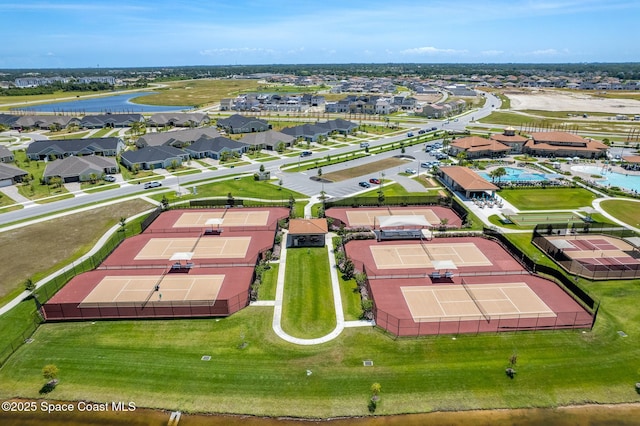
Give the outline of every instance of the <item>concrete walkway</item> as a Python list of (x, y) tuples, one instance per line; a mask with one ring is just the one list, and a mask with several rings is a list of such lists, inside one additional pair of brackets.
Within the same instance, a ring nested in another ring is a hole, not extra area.
[[(313, 345), (325, 343), (339, 336), (347, 325), (345, 322), (340, 290), (340, 283), (338, 277), (338, 271), (331, 243), (327, 244), (327, 254), (329, 259), (332, 288), (334, 303), (334, 307), (336, 314), (336, 326), (334, 330), (328, 334), (322, 337), (311, 339), (298, 338), (288, 334), (283, 330), (281, 325), (282, 315), (282, 307), (284, 295), (284, 281), (286, 269), (286, 260), (287, 250), (284, 244), (286, 240), (286, 231), (282, 238), (283, 244), (280, 256), (280, 267), (278, 271), (276, 294), (276, 299), (274, 304), (273, 329), (276, 334), (285, 341), (299, 345)], [(374, 326), (373, 322), (365, 321), (349, 321), (348, 327), (365, 326)], [(335, 234), (329, 233), (326, 240), (331, 241)]]

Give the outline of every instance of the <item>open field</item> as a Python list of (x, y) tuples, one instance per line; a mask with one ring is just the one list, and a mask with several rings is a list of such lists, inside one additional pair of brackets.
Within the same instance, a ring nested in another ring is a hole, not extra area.
[(22, 283), (30, 276), (34, 282), (68, 263), (88, 251), (107, 230), (118, 222), (120, 217), (128, 217), (154, 207), (143, 200), (133, 200), (91, 210), (87, 212), (73, 214), (12, 230), (0, 233), (0, 258), (5, 259), (0, 265), (0, 274), (3, 278), (0, 282), (0, 301), (7, 301), (2, 297), (24, 290)]
[(598, 196), (587, 190), (580, 188), (532, 188), (530, 189), (503, 189), (499, 191), (499, 195), (519, 209), (524, 210), (577, 209), (587, 206), (591, 206), (592, 201)]
[(631, 115), (640, 114), (640, 101), (637, 97), (637, 93), (632, 95), (623, 96), (618, 93), (607, 93), (612, 97), (593, 96), (594, 91), (564, 91), (544, 89), (523, 91), (505, 93), (510, 100), (512, 110), (532, 110), (555, 111), (580, 111), (584, 113), (595, 112), (605, 112), (613, 114), (624, 114)]
[(399, 158), (389, 158), (383, 160), (377, 161), (364, 165), (348, 168), (334, 172), (323, 174), (323, 178), (336, 182), (368, 174), (374, 174), (380, 171), (394, 167), (407, 164), (407, 161)]
[(600, 203), (601, 208), (611, 215), (625, 223), (633, 227), (637, 227), (640, 226), (640, 203), (632, 200), (605, 200)]
[(200, 106), (219, 102), (221, 99), (233, 97), (245, 91), (255, 91), (259, 83), (255, 80), (224, 80), (203, 79), (199, 80), (193, 80), (170, 82), (164, 83), (169, 87), (156, 90), (156, 94), (143, 96), (130, 100), (135, 103), (150, 105), (170, 105), (183, 106), (187, 105)]

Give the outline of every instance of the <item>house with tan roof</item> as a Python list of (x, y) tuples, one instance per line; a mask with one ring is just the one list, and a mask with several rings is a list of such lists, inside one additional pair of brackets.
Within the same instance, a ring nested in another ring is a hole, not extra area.
[(587, 139), (571, 133), (559, 131), (553, 131), (551, 132), (546, 132), (530, 133), (530, 139), (524, 144), (524, 152), (535, 156), (556, 157), (574, 157), (589, 158), (593, 159), (597, 158), (606, 157), (609, 147), (603, 143), (592, 139)]
[(326, 219), (292, 219), (289, 223), (289, 227), (287, 237), (287, 247), (325, 247), (325, 237), (328, 232), (328, 224)]
[(503, 157), (511, 151), (510, 147), (498, 141), (477, 136), (469, 136), (471, 137), (459, 138), (452, 142), (449, 146), (449, 153), (455, 156), (462, 152), (466, 153), (468, 159), (474, 159), (484, 157), (496, 158), (497, 157)]
[(522, 152), (525, 144), (528, 139), (515, 133), (515, 129), (512, 127), (508, 127), (504, 129), (503, 134), (495, 134), (491, 135), (490, 139), (495, 140), (505, 145), (509, 146), (511, 150), (510, 153), (513, 154), (517, 154)]
[(493, 196), (499, 187), (489, 182), (467, 167), (457, 166), (447, 166), (439, 168), (439, 176), (450, 189), (464, 194), (466, 198), (481, 197), (488, 193)]

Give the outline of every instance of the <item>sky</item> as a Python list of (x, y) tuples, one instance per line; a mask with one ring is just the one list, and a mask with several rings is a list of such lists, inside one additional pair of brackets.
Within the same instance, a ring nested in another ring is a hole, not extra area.
[(592, 62), (640, 62), (640, 46), (637, 28), (640, 24), (640, 0), (366, 0), (261, 0), (192, 1), (144, 0), (62, 0), (36, 1), (1, 0), (0, 5), (0, 68), (92, 68), (223, 65), (349, 63), (569, 63)]

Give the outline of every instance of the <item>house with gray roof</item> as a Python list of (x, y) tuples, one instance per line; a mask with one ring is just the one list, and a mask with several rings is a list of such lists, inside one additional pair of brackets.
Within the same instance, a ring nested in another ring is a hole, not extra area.
[(265, 149), (275, 151), (280, 143), (283, 143), (286, 148), (293, 146), (296, 137), (274, 130), (269, 130), (264, 132), (252, 133), (245, 135), (240, 141), (254, 147), (257, 149)]
[(166, 126), (175, 127), (197, 127), (209, 124), (211, 120), (207, 113), (187, 113), (165, 112), (153, 114), (147, 121), (148, 126), (162, 127)]
[(217, 126), (224, 129), (228, 133), (232, 134), (243, 133), (248, 133), (266, 131), (271, 129), (271, 125), (265, 120), (253, 117), (246, 117), (239, 114), (235, 114), (227, 118), (217, 120)]
[(118, 128), (131, 127), (135, 122), (145, 123), (145, 119), (142, 115), (137, 113), (125, 114), (109, 114), (92, 115), (88, 115), (82, 118), (80, 125), (81, 127), (90, 129), (107, 127)]
[(118, 173), (118, 167), (115, 159), (101, 156), (90, 156), (80, 157), (70, 156), (65, 158), (52, 161), (48, 163), (43, 174), (43, 178), (47, 184), (52, 177), (60, 177), (63, 183), (90, 181), (93, 178), (99, 178), (105, 174)]
[(183, 149), (193, 158), (204, 158), (206, 157), (219, 160), (224, 153), (234, 153), (241, 155), (248, 150), (249, 144), (244, 143), (232, 140), (228, 138), (220, 136), (215, 138), (210, 138), (206, 136), (203, 136), (190, 145)]
[(56, 127), (60, 129), (66, 129), (69, 125), (74, 124), (79, 125), (80, 119), (76, 117), (52, 115), (24, 115), (18, 117), (13, 123), (12, 129), (28, 129), (32, 128), (43, 129), (51, 129), (52, 127)]
[(26, 153), (28, 158), (32, 160), (43, 160), (47, 158), (62, 158), (70, 156), (86, 156), (90, 155), (111, 156), (115, 156), (125, 149), (125, 144), (122, 138), (116, 137), (108, 137), (106, 138), (72, 139), (60, 140), (41, 140), (32, 142), (27, 148)]
[(0, 125), (6, 126), (7, 128), (11, 129), (15, 129), (14, 123), (16, 122), (19, 117), (15, 115), (9, 114), (0, 113)]
[(15, 159), (13, 151), (9, 150), (6, 146), (0, 145), (0, 162), (5, 163), (10, 163), (14, 161)]
[(179, 148), (190, 144), (204, 136), (211, 138), (219, 137), (220, 133), (217, 129), (210, 127), (203, 127), (205, 128), (200, 128), (180, 130), (165, 132), (150, 132), (140, 137), (136, 142), (136, 146), (140, 148), (147, 146), (171, 146)]
[(12, 185), (18, 183), (22, 182), (28, 174), (26, 171), (12, 165), (3, 163), (0, 163), (0, 187), (4, 187)]
[(189, 160), (189, 154), (182, 150), (169, 146), (148, 146), (137, 150), (130, 150), (126, 151), (121, 154), (121, 163), (130, 170), (134, 170), (136, 167), (142, 170), (148, 170), (166, 168), (172, 167), (173, 165), (180, 166), (183, 162)]
[(320, 126), (312, 124), (303, 124), (305, 125), (284, 128), (281, 132), (288, 135), (293, 136), (296, 140), (300, 139), (312, 142), (316, 142), (321, 136), (328, 136), (330, 130), (325, 127)]
[(315, 124), (316, 126), (324, 128), (329, 130), (329, 133), (339, 133), (347, 135), (351, 133), (357, 129), (358, 125), (350, 121), (338, 118), (334, 120), (330, 120), (326, 122), (320, 122)]

